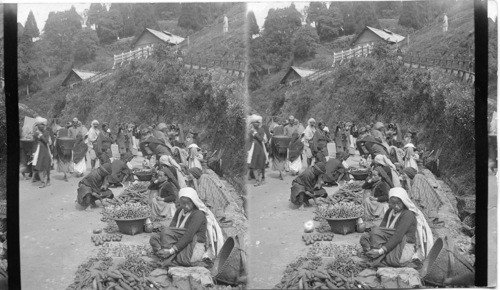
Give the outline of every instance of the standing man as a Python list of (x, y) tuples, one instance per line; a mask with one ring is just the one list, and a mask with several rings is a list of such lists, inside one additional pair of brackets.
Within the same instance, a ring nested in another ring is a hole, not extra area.
[(228, 32), (228, 19), (226, 15), (227, 14), (224, 14), (223, 23), (223, 32), (224, 34)]
[(448, 18), (446, 14), (447, 13), (444, 13), (443, 18), (443, 32), (447, 32), (448, 28)]
[(95, 164), (98, 156), (96, 150), (98, 146), (97, 142), (100, 134), (100, 131), (98, 127), (99, 126), (99, 122), (97, 120), (93, 120), (91, 124), (91, 127), (87, 134), (87, 145), (88, 145), (91, 162), (91, 169), (95, 169)]
[(288, 125), (287, 123), (284, 127), (284, 132), (286, 136), (291, 137), (293, 133), (294, 129), (294, 125), (295, 121), (294, 116), (290, 116), (288, 119)]

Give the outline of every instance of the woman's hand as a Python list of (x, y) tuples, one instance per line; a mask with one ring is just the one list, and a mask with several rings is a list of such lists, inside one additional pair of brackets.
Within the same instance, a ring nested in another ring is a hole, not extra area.
[(380, 250), (374, 249), (373, 249), (369, 251), (365, 254), (369, 257), (373, 259), (374, 259), (380, 256), (381, 255), (379, 251)]
[(370, 196), (369, 199), (373, 201), (376, 201), (378, 199), (376, 197), (372, 196)]

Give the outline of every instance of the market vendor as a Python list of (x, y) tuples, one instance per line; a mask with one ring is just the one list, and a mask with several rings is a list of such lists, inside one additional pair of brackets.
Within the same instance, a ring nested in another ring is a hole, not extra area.
[(370, 190), (371, 195), (364, 199), (363, 205), (365, 209), (365, 213), (371, 217), (376, 219), (384, 216), (389, 207), (388, 202), (389, 199), (388, 194), (391, 187), (381, 176), (379, 171), (384, 169), (379, 168), (378, 170), (373, 170), (370, 177), (366, 181), (361, 188)]
[(411, 167), (407, 167), (402, 170), (403, 187), (408, 191), (410, 197), (419, 207), (428, 218), (433, 218), (437, 217), (437, 213), (440, 207), (444, 204), (438, 194), (431, 185), (427, 179), (424, 174), (416, 172), (418, 171)]
[[(360, 239), (360, 243), (366, 255), (374, 260), (371, 265), (375, 266), (406, 267), (420, 264), (426, 257), (433, 245), (433, 238), (432, 233), (422, 213), (410, 199), (406, 191), (400, 187), (396, 187), (389, 190), (389, 209), (385, 214), (380, 226), (372, 228), (370, 232), (363, 234)], [(414, 261), (413, 265), (409, 263)]]
[(148, 189), (150, 190), (149, 199), (149, 204), (152, 210), (153, 215), (157, 217), (167, 218), (171, 218), (174, 216), (176, 208), (176, 203), (178, 200), (178, 193), (180, 189), (176, 179), (173, 175), (169, 170), (165, 168), (165, 170), (159, 170), (157, 173), (157, 178), (153, 179)]
[(141, 130), (141, 142), (139, 146), (143, 155), (150, 157), (154, 155), (158, 160), (160, 156), (167, 155), (172, 155), (171, 151), (163, 141), (158, 139), (154, 137), (152, 132), (149, 128), (145, 128)]
[(121, 154), (121, 159), (116, 159), (111, 163), (112, 169), (111, 174), (107, 177), (110, 187), (121, 187), (123, 182), (128, 181), (134, 181), (132, 173), (133, 165), (130, 163), (134, 156), (132, 153), (129, 152)]
[(399, 174), (397, 170), (397, 168), (390, 160), (387, 156), (379, 154), (380, 155), (376, 155), (373, 161), (373, 168), (382, 167), (390, 179), (389, 185), (392, 187), (401, 187), (401, 184)]
[(326, 163), (326, 172), (323, 177), (324, 183), (330, 185), (336, 185), (341, 180), (350, 181), (350, 176), (348, 172), (347, 173), (348, 165), (346, 161), (350, 157), (349, 153), (345, 151), (342, 151), (337, 153), (336, 159), (329, 159)]
[(108, 183), (106, 177), (111, 174), (112, 170), (112, 165), (108, 163), (102, 165), (96, 169), (94, 169), (86, 176), (79, 182), (77, 192), (77, 203), (86, 209), (89, 205), (94, 208), (97, 207), (95, 201), (99, 199), (102, 203), (102, 199), (105, 198), (111, 199), (114, 197), (112, 191), (108, 189)]
[(327, 197), (327, 192), (322, 186), (322, 177), (326, 171), (326, 167), (325, 163), (320, 162), (308, 168), (293, 180), (292, 184), (291, 191), (290, 201), (294, 204), (300, 206), (301, 210), (305, 204), (305, 206), (310, 206), (309, 200), (312, 198), (314, 199), (318, 197)]
[(179, 188), (183, 188), (187, 186), (186, 183), (186, 175), (184, 172), (182, 167), (175, 160), (172, 156), (170, 156), (164, 155), (160, 157), (159, 162), (159, 168), (164, 171), (165, 171), (166, 175), (169, 176), (167, 172), (166, 173), (167, 169), (172, 174), (179, 186)]
[(388, 148), (381, 142), (380, 142), (370, 135), (369, 131), (365, 128), (364, 130), (360, 129), (359, 133), (359, 137), (356, 142), (356, 146), (361, 156), (366, 158), (369, 153), (373, 160), (376, 155), (380, 155), (389, 156)]
[(166, 259), (163, 264), (165, 266), (183, 266), (188, 267), (198, 265), (202, 260), (206, 256), (212, 259), (216, 257), (223, 245), (224, 241), (223, 235), (221, 229), (212, 213), (199, 198), (196, 191), (193, 188), (187, 187), (179, 190), (179, 198), (180, 206), (176, 211), (171, 223), (169, 227), (164, 228), (159, 235), (155, 234), (149, 240), (155, 254), (160, 257)]

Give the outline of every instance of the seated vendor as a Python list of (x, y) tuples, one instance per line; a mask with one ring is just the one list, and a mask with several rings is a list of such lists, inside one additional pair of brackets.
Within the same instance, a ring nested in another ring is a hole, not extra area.
[(179, 196), (180, 206), (176, 211), (170, 226), (163, 229), (160, 234), (156, 234), (151, 237), (150, 242), (154, 253), (158, 256), (166, 259), (163, 266), (183, 266), (188, 267), (197, 265), (201, 262), (206, 251), (207, 251), (210, 258), (215, 258), (223, 246), (224, 240), (221, 229), (212, 213), (203, 203), (198, 197), (197, 193), (193, 188), (187, 187), (179, 190)]
[(77, 195), (77, 203), (86, 209), (90, 204), (92, 208), (93, 207), (97, 207), (95, 201), (99, 199), (101, 202), (103, 198), (107, 198), (111, 199), (114, 197), (112, 191), (108, 189), (107, 176), (111, 174), (112, 168), (111, 164), (107, 163), (108, 164), (104, 164), (98, 168), (93, 170), (79, 182), (78, 186)]
[(425, 175), (421, 173), (417, 173), (417, 170), (411, 167), (407, 167), (402, 170), (403, 187), (406, 189), (410, 197), (419, 207), (428, 218), (434, 218), (438, 216), (437, 213), (439, 209), (443, 204), (443, 202), (438, 194), (430, 184)]
[(176, 209), (176, 205), (175, 205), (178, 200), (178, 193), (180, 189), (177, 181), (169, 170), (165, 168), (165, 170), (159, 170), (157, 173), (157, 178), (153, 179), (148, 189), (150, 190), (149, 201), (149, 205), (151, 206), (152, 212), (155, 217), (160, 217), (164, 218), (166, 217), (171, 218), (174, 216)]
[(130, 163), (134, 156), (132, 153), (129, 152), (121, 154), (121, 159), (115, 159), (111, 164), (112, 168), (112, 172), (107, 178), (110, 186), (110, 188), (117, 187), (123, 187), (122, 183), (126, 181), (134, 181), (132, 173), (133, 166)]
[(324, 184), (333, 185), (337, 185), (341, 180), (350, 181), (350, 176), (348, 172), (347, 173), (348, 166), (346, 161), (350, 156), (348, 152), (338, 152), (335, 159), (329, 159), (326, 163), (326, 172), (323, 177)]
[(371, 217), (375, 219), (383, 217), (389, 206), (388, 203), (389, 198), (388, 195), (390, 188), (389, 184), (380, 176), (379, 170), (384, 170), (380, 168), (377, 170), (373, 170), (370, 177), (362, 186), (362, 188), (370, 190), (371, 195), (364, 200), (363, 205), (365, 209), (365, 213)]
[[(389, 194), (389, 209), (385, 214), (380, 226), (372, 228), (370, 232), (363, 234), (360, 239), (360, 243), (366, 255), (374, 260), (372, 266), (388, 266), (393, 267), (420, 266), (432, 247), (433, 241), (432, 233), (422, 213), (416, 207), (410, 199), (407, 193), (403, 188), (398, 187), (390, 189)], [(410, 264), (415, 257), (414, 264)]]
[(317, 163), (313, 166), (309, 167), (293, 180), (292, 184), (290, 201), (294, 204), (300, 206), (301, 210), (305, 204), (305, 206), (310, 206), (309, 200), (312, 198), (314, 199), (318, 197), (327, 197), (327, 192), (322, 186), (322, 177), (326, 170), (325, 163)]

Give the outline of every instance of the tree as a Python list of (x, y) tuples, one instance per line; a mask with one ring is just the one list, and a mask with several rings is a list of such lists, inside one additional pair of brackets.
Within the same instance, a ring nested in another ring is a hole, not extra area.
[(322, 12), (319, 16), (317, 20), (318, 24), (316, 28), (317, 29), (317, 33), (321, 41), (330, 41), (339, 36), (343, 25), (343, 21), (340, 9), (334, 5), (330, 5), (329, 9)]
[(173, 20), (178, 19), (179, 16), (181, 11), (181, 3), (154, 3), (154, 11), (157, 19), (168, 20)]
[(318, 47), (319, 39), (318, 35), (313, 27), (308, 25), (298, 29), (294, 34), (293, 39), (293, 54), (294, 58), (302, 60), (315, 57), (316, 52), (316, 48)]
[(152, 4), (146, 4), (140, 3), (142, 4), (133, 4), (132, 9), (132, 14), (134, 22), (134, 35), (139, 35), (137, 34), (142, 33), (145, 28), (158, 29), (158, 24), (156, 20), (156, 17), (154, 13)]
[(256, 34), (259, 34), (260, 30), (260, 29), (257, 23), (254, 12), (253, 11), (249, 11), (247, 14), (247, 23), (246, 23), (248, 30), (248, 34), (250, 37)]
[(262, 34), (266, 54), (267, 62), (281, 68), (283, 63), (289, 59), (293, 50), (292, 39), (293, 35), (301, 26), (301, 15), (295, 8), (293, 5), (289, 7), (280, 9), (270, 9), (264, 23), (264, 30)]
[(362, 31), (366, 26), (372, 26), (370, 27), (381, 28), (378, 20), (376, 14), (373, 4), (374, 3), (364, 2), (362, 3), (355, 3), (353, 8), (354, 12), (354, 18), (356, 25), (355, 32), (358, 33)]
[(96, 3), (92, 3), (89, 8), (87, 12), (87, 19), (86, 24), (89, 28), (90, 27), (95, 24), (95, 29), (98, 30), (102, 20), (104, 18), (107, 11), (105, 6), (104, 4)]
[(209, 19), (209, 15), (206, 7), (207, 3), (181, 3), (181, 12), (178, 21), (178, 26), (185, 28), (190, 29), (197, 31), (203, 28), (207, 24)]
[(39, 28), (38, 30), (37, 24), (32, 11), (30, 11), (26, 22), (24, 28), (24, 30), (23, 35), (31, 40), (34, 38), (39, 37), (40, 35)]
[(73, 45), (74, 49), (74, 58), (75, 62), (84, 63), (94, 60), (99, 44), (99, 39), (96, 32), (91, 29), (86, 29), (79, 31), (75, 37), (75, 40)]
[(318, 26), (318, 22), (319, 18), (324, 12), (324, 11), (328, 10), (327, 6), (326, 6), (325, 2), (310, 2), (307, 12), (306, 22), (309, 24), (314, 23), (316, 28)]
[(429, 20), (429, 7), (428, 2), (415, 2), (411, 1), (409, 2), (403, 2), (403, 4), (400, 17), (399, 18), (398, 24), (407, 27), (418, 29), (422, 28)]

